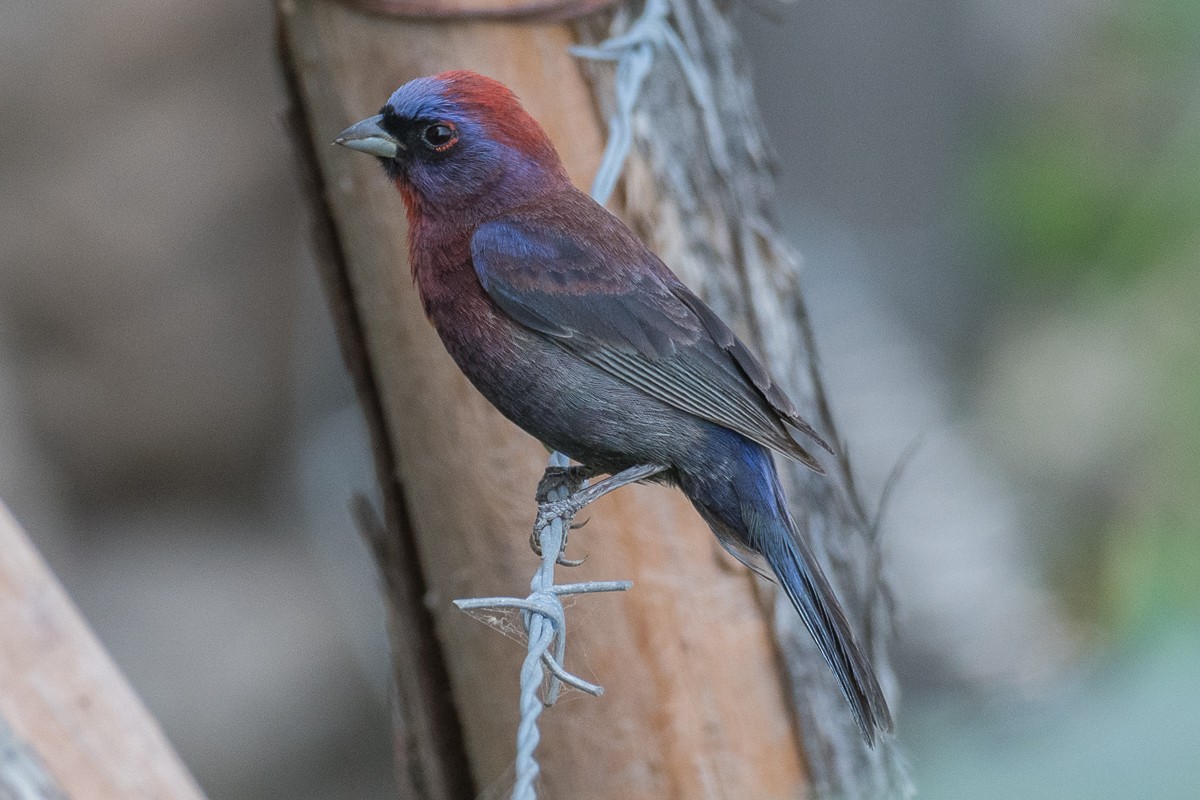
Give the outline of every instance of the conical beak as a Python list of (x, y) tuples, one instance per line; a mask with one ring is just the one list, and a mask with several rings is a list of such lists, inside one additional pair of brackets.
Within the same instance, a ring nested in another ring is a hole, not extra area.
[(347, 128), (334, 140), (335, 144), (382, 158), (395, 158), (399, 151), (407, 149), (404, 145), (380, 126), (382, 115), (377, 115), (356, 123)]

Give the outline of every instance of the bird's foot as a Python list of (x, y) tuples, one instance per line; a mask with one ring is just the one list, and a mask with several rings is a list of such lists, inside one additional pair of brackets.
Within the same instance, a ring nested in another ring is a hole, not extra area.
[[(539, 558), (543, 555), (538, 534), (555, 519), (562, 519), (565, 525), (563, 540), (555, 563), (564, 566), (578, 566), (583, 563), (583, 559), (575, 560), (564, 556), (569, 531), (578, 526), (572, 525), (572, 521), (582, 504), (573, 501), (573, 497), (583, 486), (586, 481), (596, 475), (598, 471), (586, 466), (568, 466), (566, 467), (548, 467), (538, 485), (536, 493), (536, 499), (539, 505), (538, 517), (530, 537), (530, 547)], [(565, 490), (568, 498), (551, 500), (549, 495), (559, 489)]]
[[(556, 520), (561, 520), (565, 526), (562, 545), (555, 562), (565, 566), (577, 566), (583, 562), (563, 558), (562, 552), (565, 548), (574, 517), (581, 509), (604, 495), (624, 486), (641, 481), (667, 471), (669, 467), (650, 464), (645, 464), (626, 469), (585, 488), (582, 483), (599, 472), (586, 466), (572, 467), (551, 467), (546, 470), (537, 490), (539, 510), (530, 542), (531, 548), (539, 557), (543, 555), (538, 533)], [(550, 493), (561, 488), (568, 492), (566, 499), (550, 499)]]
[(539, 558), (544, 554), (538, 534), (545, 529), (556, 520), (561, 520), (564, 526), (561, 545), (556, 558), (556, 563), (563, 566), (574, 567), (582, 564), (584, 559), (569, 559), (565, 557), (565, 550), (568, 542), (569, 532), (577, 526), (572, 524), (573, 518), (583, 506), (573, 495), (563, 500), (540, 500), (538, 512), (533, 531), (530, 537), (530, 547)]

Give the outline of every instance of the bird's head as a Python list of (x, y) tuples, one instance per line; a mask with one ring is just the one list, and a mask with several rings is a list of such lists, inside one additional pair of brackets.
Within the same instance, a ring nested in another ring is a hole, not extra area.
[(422, 211), (468, 212), (473, 207), (509, 203), (555, 187), (567, 179), (557, 154), (541, 126), (524, 110), (512, 91), (497, 81), (469, 71), (454, 71), (412, 80), (395, 91), (377, 115), (354, 124), (341, 133), (334, 143), (378, 157), (388, 175), (396, 182), (411, 205), (416, 203)]

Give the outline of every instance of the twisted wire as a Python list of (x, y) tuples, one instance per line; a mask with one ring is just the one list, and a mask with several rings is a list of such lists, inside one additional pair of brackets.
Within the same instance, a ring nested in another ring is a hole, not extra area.
[[(566, 645), (565, 615), (560, 598), (565, 595), (628, 590), (632, 584), (627, 581), (602, 581), (555, 585), (554, 566), (560, 562), (562, 546), (574, 516), (583, 508), (605, 494), (663, 471), (664, 467), (653, 465), (637, 466), (570, 493), (570, 479), (563, 473), (554, 473), (570, 465), (568, 459), (559, 452), (551, 456), (546, 481), (549, 485), (545, 501), (540, 503), (535, 531), (541, 554), (541, 563), (530, 584), (531, 594), (525, 598), (497, 597), (455, 600), (459, 609), (512, 608), (521, 610), (528, 637), (527, 653), (520, 672), (519, 721), (517, 736), (516, 779), (511, 798), (515, 800), (536, 800), (535, 783), (540, 770), (535, 754), (540, 738), (537, 722), (543, 707), (555, 702), (564, 683), (595, 696), (603, 694), (603, 688), (570, 673), (562, 666)], [(537, 695), (544, 681), (546, 685), (544, 700)]]
[[(526, 655), (520, 671), (519, 718), (516, 740), (515, 780), (511, 800), (536, 800), (536, 780), (541, 770), (535, 754), (540, 740), (538, 721), (544, 707), (554, 704), (564, 683), (598, 697), (604, 689), (566, 671), (563, 665), (566, 646), (565, 614), (560, 599), (563, 595), (627, 590), (632, 584), (624, 580), (555, 585), (555, 569), (574, 513), (603, 494), (661, 471), (661, 467), (649, 465), (629, 470), (571, 495), (565, 478), (548, 490), (546, 502), (540, 504), (534, 535), (540, 547), (541, 561), (526, 598), (497, 597), (455, 600), (459, 609), (510, 608), (520, 609), (528, 638)], [(644, 81), (653, 67), (656, 49), (665, 46), (679, 63), (694, 99), (702, 109), (706, 136), (718, 171), (727, 171), (728, 158), (706, 75), (693, 64), (682, 41), (669, 22), (671, 10), (668, 0), (647, 0), (640, 14), (625, 31), (593, 47), (570, 47), (576, 57), (617, 62), (614, 82), (615, 110), (609, 121), (606, 148), (590, 191), (594, 200), (604, 205), (614, 190), (632, 146), (635, 107)], [(569, 459), (557, 452), (550, 457), (548, 470), (569, 467)], [(544, 698), (537, 691), (546, 683)]]

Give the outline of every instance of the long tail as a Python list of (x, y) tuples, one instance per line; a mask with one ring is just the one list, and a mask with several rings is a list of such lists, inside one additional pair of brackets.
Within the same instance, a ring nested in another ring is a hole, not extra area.
[(809, 547), (795, 530), (785, 509), (782, 516), (764, 520), (752, 530), (752, 547), (759, 552), (770, 566), (835, 675), (867, 744), (874, 746), (877, 729), (891, 733), (893, 726), (891, 715), (873, 668), (857, 642), (834, 592)]
[(874, 745), (878, 731), (892, 732), (892, 717), (872, 666), (856, 640), (839, 602), (813, 553), (795, 527), (768, 450), (738, 436), (729, 461), (729, 451), (709, 450), (710, 460), (703, 471), (680, 471), (680, 485), (729, 551), (760, 572), (762, 559), (776, 576), (835, 675), (867, 744)]

